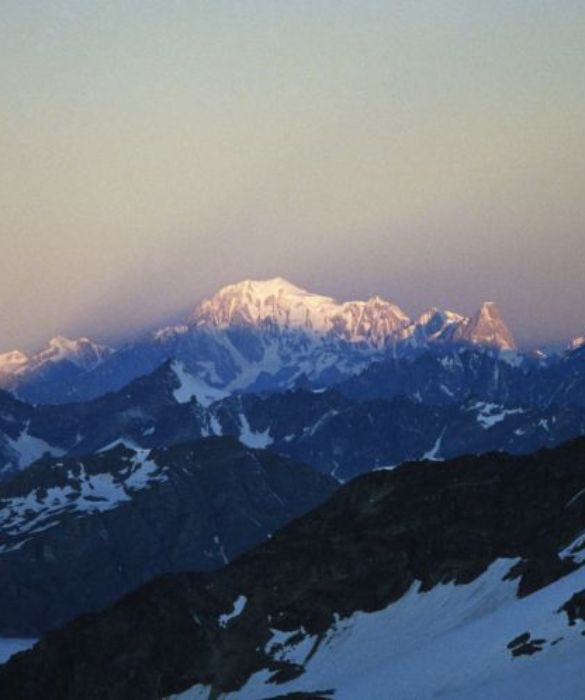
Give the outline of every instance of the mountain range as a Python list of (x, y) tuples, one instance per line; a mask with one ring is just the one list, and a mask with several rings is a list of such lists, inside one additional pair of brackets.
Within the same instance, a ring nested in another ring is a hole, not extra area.
[(210, 386), (228, 391), (277, 391), (291, 387), (303, 378), (320, 385), (329, 385), (362, 370), (374, 359), (415, 356), (430, 349), (441, 351), (475, 347), (493, 351), (515, 364), (527, 358), (517, 352), (514, 338), (494, 303), (487, 302), (471, 317), (434, 308), (412, 321), (396, 304), (377, 297), (364, 301), (337, 302), (332, 298), (308, 292), (281, 278), (262, 281), (246, 281), (223, 288), (212, 297), (199, 303), (185, 323), (162, 328), (116, 349), (104, 347), (85, 338), (73, 341), (60, 337), (52, 339), (47, 348), (29, 358), (17, 350), (0, 355), (0, 386), (34, 402), (57, 403), (89, 399), (122, 387), (138, 376), (149, 373), (168, 358), (182, 360), (191, 373)]
[(341, 303), (279, 279), (230, 285), (199, 303), (183, 324), (167, 326), (117, 348), (59, 336), (30, 358), (17, 350), (0, 356), (0, 494), (0, 636), (0, 658), (34, 642), (13, 637), (44, 635), (35, 648), (0, 667), (0, 696), (16, 700), (352, 700), (387, 700), (389, 693), (401, 700), (499, 700), (503, 697), (573, 700), (582, 685), (575, 673), (585, 611), (583, 565), (585, 519), (585, 375), (585, 343), (578, 337), (562, 353), (520, 352), (495, 303), (485, 302), (473, 317), (434, 308), (412, 321), (396, 304), (379, 298)]
[(250, 448), (268, 448), (281, 455), (307, 463), (322, 472), (343, 481), (372, 469), (397, 465), (403, 461), (426, 458), (439, 460), (467, 453), (479, 453), (495, 449), (524, 454), (545, 446), (552, 446), (585, 433), (585, 363), (567, 363), (564, 376), (545, 368), (533, 373), (477, 351), (467, 351), (452, 357), (422, 355), (412, 360), (401, 359), (373, 365), (351, 380), (328, 389), (299, 388), (278, 393), (231, 395), (204, 385), (178, 361), (168, 361), (149, 375), (134, 380), (122, 389), (83, 403), (32, 406), (0, 391), (0, 480), (6, 479), (43, 457), (58, 460), (92, 455), (122, 443), (132, 450), (162, 448), (210, 436), (233, 436)]

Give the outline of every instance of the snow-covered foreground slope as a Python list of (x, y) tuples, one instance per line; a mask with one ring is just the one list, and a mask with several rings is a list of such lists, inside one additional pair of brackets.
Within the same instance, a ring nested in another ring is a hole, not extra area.
[[(576, 591), (585, 588), (585, 570), (581, 569), (524, 599), (516, 598), (517, 581), (502, 581), (515, 561), (502, 559), (495, 562), (484, 575), (467, 585), (444, 584), (420, 593), (416, 584), (398, 601), (382, 611), (370, 614), (358, 613), (337, 623), (322, 640), (304, 635), (302, 629), (291, 633), (276, 632), (265, 648), (269, 656), (297, 664), (306, 670), (299, 678), (278, 686), (267, 681), (273, 674), (267, 671), (257, 674), (239, 691), (213, 697), (219, 700), (258, 700), (298, 692), (313, 693), (337, 700), (432, 700), (502, 700), (508, 698), (519, 700), (574, 700), (585, 697), (585, 680), (583, 622), (569, 627), (566, 613), (558, 610)], [(531, 655), (513, 656), (508, 644), (524, 632), (529, 632), (532, 639), (541, 640), (540, 650)], [(209, 688), (198, 686), (182, 694), (170, 696), (174, 700), (211, 700)]]

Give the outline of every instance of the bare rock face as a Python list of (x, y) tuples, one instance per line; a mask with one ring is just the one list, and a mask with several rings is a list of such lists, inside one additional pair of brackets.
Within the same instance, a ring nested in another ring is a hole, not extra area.
[(474, 316), (464, 322), (455, 334), (454, 339), (458, 341), (462, 341), (477, 345), (489, 347), (496, 347), (503, 350), (513, 350), (517, 347), (511, 332), (503, 320), (497, 306), (492, 302), (485, 302)]
[[(585, 489), (585, 439), (523, 458), (499, 454), (462, 458), (441, 464), (423, 463), (407, 464), (393, 471), (367, 474), (338, 491), (325, 504), (279, 531), (268, 541), (217, 572), (166, 576), (142, 587), (102, 613), (81, 618), (44, 638), (33, 650), (18, 655), (0, 670), (0, 685), (12, 700), (159, 700), (202, 683), (213, 697), (241, 689), (252, 675), (260, 671), (269, 673), (275, 686), (271, 697), (288, 697), (277, 686), (306, 672), (303, 667), (288, 662), (266, 645), (275, 631), (316, 636), (314, 653), (328, 630), (357, 611), (372, 612), (386, 608), (419, 581), (420, 591), (432, 591), (436, 585), (452, 581), (461, 586), (471, 585), (495, 560), (508, 558), (527, 562), (527, 567), (510, 569), (507, 576), (526, 590), (531, 561), (536, 562), (541, 587), (566, 573), (558, 564), (558, 554), (585, 530), (585, 501), (575, 496)], [(583, 617), (583, 595), (579, 592), (564, 606), (570, 622)], [(502, 642), (502, 652), (508, 655), (532, 637), (521, 628), (508, 647)], [(330, 696), (329, 689), (311, 689), (307, 697)], [(523, 651), (538, 651), (546, 641), (536, 634), (532, 648)], [(572, 568), (581, 565), (576, 557)]]

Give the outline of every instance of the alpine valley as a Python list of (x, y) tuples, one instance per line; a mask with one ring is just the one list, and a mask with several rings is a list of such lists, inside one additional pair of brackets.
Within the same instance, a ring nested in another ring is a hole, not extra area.
[(585, 674), (581, 670), (585, 644), (585, 342), (579, 335), (562, 351), (520, 350), (494, 302), (485, 302), (473, 317), (434, 308), (413, 320), (395, 303), (379, 298), (342, 303), (277, 278), (230, 285), (197, 304), (183, 324), (167, 326), (112, 349), (89, 339), (55, 338), (31, 357), (15, 349), (0, 356), (0, 635), (0, 659), (11, 657), (0, 669), (0, 699), (15, 700), (474, 700), (585, 698)]

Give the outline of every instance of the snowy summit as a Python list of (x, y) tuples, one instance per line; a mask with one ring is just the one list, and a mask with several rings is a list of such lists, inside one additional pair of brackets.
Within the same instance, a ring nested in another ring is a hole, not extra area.
[(307, 291), (280, 277), (262, 281), (248, 280), (224, 287), (212, 297), (200, 302), (190, 321), (196, 326), (213, 326), (219, 328), (234, 326), (259, 326), (271, 324), (281, 328), (302, 329), (317, 334), (335, 333), (350, 341), (369, 341), (376, 345), (381, 345), (398, 331), (409, 325), (410, 319), (398, 306), (379, 297), (374, 297), (367, 301), (352, 301), (340, 303), (332, 298)]

